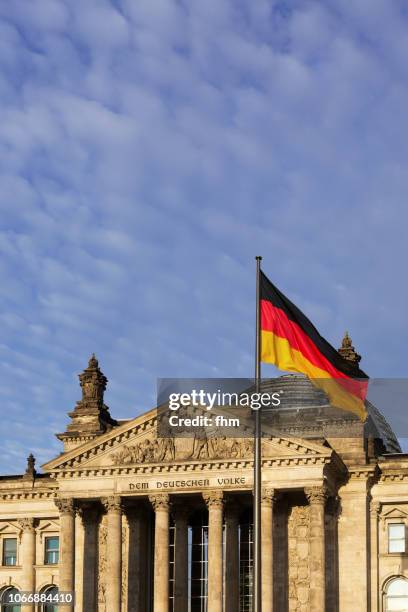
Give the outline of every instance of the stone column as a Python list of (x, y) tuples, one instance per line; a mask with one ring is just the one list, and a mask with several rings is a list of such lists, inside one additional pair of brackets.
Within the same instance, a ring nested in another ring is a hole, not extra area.
[(379, 612), (379, 594), (378, 559), (379, 552), (378, 539), (378, 520), (381, 506), (379, 502), (371, 501), (370, 510), (370, 545), (371, 579), (371, 612)]
[(83, 545), (83, 584), (82, 588), (83, 594), (83, 611), (92, 610), (97, 609), (96, 586), (97, 558), (98, 542), (98, 529), (99, 513), (96, 507), (84, 505), (80, 510), (80, 515), (82, 519), (84, 532)]
[[(21, 549), (20, 561), (22, 568), (22, 591), (35, 591), (35, 566), (36, 562), (35, 553), (35, 541), (36, 535), (34, 526), (35, 522), (35, 518), (27, 518), (17, 521), (21, 530)], [(32, 612), (32, 606), (22, 606), (22, 612)]]
[(239, 526), (239, 508), (236, 501), (226, 507), (225, 517), (226, 529), (226, 535), (225, 552), (226, 556), (225, 565), (225, 583), (227, 586), (225, 594), (225, 608), (226, 612), (237, 612), (239, 609), (239, 536), (238, 532)]
[(84, 538), (85, 536), (85, 532), (80, 512), (77, 512), (75, 518), (75, 546), (74, 550), (75, 562), (74, 566), (75, 586), (75, 603), (74, 612), (85, 612), (83, 605), (84, 601), (83, 595), (84, 589), (84, 566), (85, 544)]
[(189, 513), (188, 508), (178, 505), (173, 508), (175, 527), (175, 591), (174, 595), (175, 599), (175, 609), (178, 612), (187, 612), (188, 608), (188, 515)]
[(319, 612), (324, 612), (326, 608), (325, 599), (325, 505), (327, 494), (325, 487), (315, 487), (305, 488), (305, 493), (310, 505), (310, 569), (311, 573), (310, 582), (310, 600), (311, 610), (319, 610)]
[(154, 612), (168, 612), (169, 608), (169, 515), (170, 503), (169, 494), (164, 494), (150, 495), (149, 499), (155, 511), (155, 539), (154, 562)]
[(210, 491), (203, 494), (204, 499), (207, 505), (209, 517), (208, 522), (209, 529), (208, 540), (208, 612), (222, 612), (223, 606), (223, 508), (223, 491)]
[(107, 514), (107, 534), (106, 545), (107, 549), (106, 560), (106, 609), (110, 612), (121, 612), (122, 563), (122, 514), (121, 499), (115, 496), (111, 496), (101, 500)]
[(263, 488), (261, 494), (261, 535), (262, 541), (261, 545), (262, 565), (262, 612), (272, 612), (273, 608), (273, 507), (276, 496), (274, 489), (267, 488)]
[[(54, 501), (60, 513), (60, 557), (59, 580), (59, 591), (74, 591), (74, 567), (75, 527), (75, 513), (74, 500), (71, 498), (58, 498)], [(59, 612), (72, 612), (72, 607), (60, 605)]]

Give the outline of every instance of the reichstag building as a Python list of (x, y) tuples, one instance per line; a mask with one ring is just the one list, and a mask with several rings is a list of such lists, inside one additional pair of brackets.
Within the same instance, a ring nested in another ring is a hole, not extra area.
[[(70, 606), (44, 602), (29, 606), (4, 602), (25, 591), (47, 594), (75, 591), (75, 612), (250, 612), (252, 603), (253, 533), (252, 523), (253, 449), (251, 438), (212, 440), (188, 438), (161, 438), (157, 436), (157, 408), (130, 420), (115, 421), (103, 401), (107, 381), (94, 355), (80, 377), (82, 398), (70, 413), (66, 431), (57, 435), (63, 446), (63, 452), (36, 471), (34, 458), (30, 455), (24, 475), (0, 477), (0, 591), (2, 611), (71, 611)], [(380, 411), (368, 403), (369, 418), (365, 426), (351, 414), (334, 412), (321, 392), (301, 375), (285, 375), (265, 386), (279, 385), (289, 400), (279, 425), (279, 435), (265, 435), (262, 441), (262, 612), (408, 612), (408, 456), (402, 453), (396, 438)], [(350, 361), (359, 358), (347, 338), (339, 350)]]

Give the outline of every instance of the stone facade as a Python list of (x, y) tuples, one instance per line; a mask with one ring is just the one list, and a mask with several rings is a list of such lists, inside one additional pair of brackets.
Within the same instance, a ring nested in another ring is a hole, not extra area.
[[(191, 544), (189, 530), (198, 516), (205, 516), (208, 539), (208, 612), (239, 612), (246, 609), (242, 598), (246, 587), (242, 551), (243, 525), (251, 511), (253, 479), (252, 444), (250, 439), (219, 440), (159, 439), (156, 434), (159, 413), (156, 409), (124, 423), (113, 420), (103, 401), (106, 380), (94, 355), (80, 379), (83, 397), (73, 412), (66, 432), (58, 436), (64, 444), (64, 452), (37, 472), (31, 455), (24, 475), (0, 477), (0, 543), (3, 557), (0, 569), (0, 593), (10, 588), (40, 592), (53, 586), (76, 592), (75, 612), (188, 612)], [(328, 419), (329, 407), (307, 400), (325, 418), (300, 418), (282, 423), (281, 434), (265, 435), (262, 446), (262, 590), (263, 612), (385, 612), (387, 594), (394, 578), (408, 578), (408, 549), (404, 540), (394, 545), (402, 550), (390, 552), (390, 526), (402, 525), (405, 534), (408, 528), (408, 456), (398, 452), (398, 442), (373, 407), (370, 413), (372, 436), (358, 422), (345, 416)], [(302, 377), (288, 376), (278, 380), (291, 392), (308, 384)], [(53, 537), (59, 536), (59, 558), (55, 564), (46, 549)], [(17, 541), (16, 556), (12, 563), (4, 557), (6, 539)]]

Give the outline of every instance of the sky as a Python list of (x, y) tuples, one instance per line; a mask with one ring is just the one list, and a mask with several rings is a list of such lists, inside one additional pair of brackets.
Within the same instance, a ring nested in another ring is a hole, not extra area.
[(207, 0), (198, 3), (184, 0), (16, 0), (0, 3), (0, 430), (0, 474), (23, 472), (30, 451), (39, 465), (63, 450), (54, 434), (65, 430), (70, 412), (81, 395), (77, 377), (94, 351), (109, 382), (105, 400), (115, 418), (131, 418), (155, 405), (157, 377), (251, 377), (254, 363), (255, 255), (263, 255), (263, 269), (273, 282), (310, 317), (324, 337), (337, 348), (346, 328), (362, 358), (361, 367), (372, 377), (406, 377), (407, 313), (408, 77), (408, 12), (405, 2), (384, 0), (337, 1)]

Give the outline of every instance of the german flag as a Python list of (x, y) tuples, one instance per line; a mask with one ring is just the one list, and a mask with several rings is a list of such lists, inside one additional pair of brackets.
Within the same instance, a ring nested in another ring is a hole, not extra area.
[(365, 400), (368, 384), (368, 376), (353, 363), (345, 359), (324, 339), (306, 316), (281, 292), (277, 289), (261, 270), (260, 290), (261, 361), (274, 364), (281, 370), (300, 372), (306, 374), (315, 385), (323, 389), (333, 405), (357, 414), (363, 421), (366, 417)]

